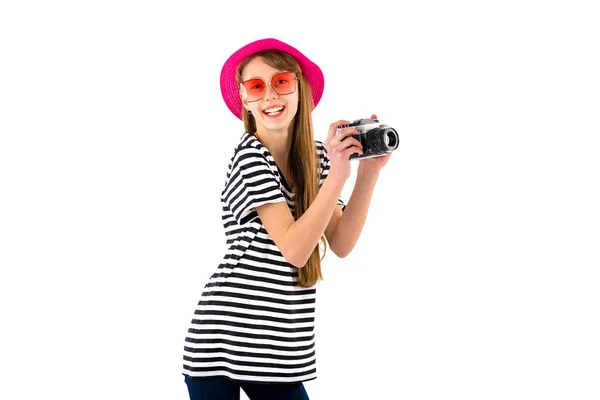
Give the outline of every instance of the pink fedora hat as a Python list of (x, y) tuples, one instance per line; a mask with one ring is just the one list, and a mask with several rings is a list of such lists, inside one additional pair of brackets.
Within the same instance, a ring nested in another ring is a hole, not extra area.
[(295, 48), (279, 40), (271, 38), (266, 38), (249, 43), (236, 51), (227, 59), (222, 68), (220, 78), (220, 85), (223, 98), (228, 108), (237, 118), (242, 119), (242, 103), (239, 94), (239, 87), (236, 82), (236, 70), (239, 64), (247, 57), (263, 50), (269, 50), (273, 49), (283, 51), (293, 56), (299, 64), (303, 74), (309, 85), (312, 92), (313, 102), (315, 107), (321, 99), (324, 87), (324, 76), (319, 66), (314, 63), (299, 51)]

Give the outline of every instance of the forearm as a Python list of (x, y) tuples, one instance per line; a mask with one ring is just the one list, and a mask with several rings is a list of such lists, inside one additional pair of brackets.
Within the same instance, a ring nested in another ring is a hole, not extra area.
[(292, 264), (299, 266), (303, 266), (311, 255), (325, 231), (337, 204), (337, 201), (343, 188), (344, 182), (327, 178), (323, 183), (317, 195), (312, 203), (302, 216), (289, 227), (286, 237), (286, 242), (290, 244), (289, 248), (294, 248), (290, 256)]
[(359, 171), (354, 188), (333, 235), (331, 247), (336, 249), (336, 254), (340, 257), (345, 257), (350, 253), (356, 244), (359, 238), (365, 223), (375, 186), (378, 179), (378, 174), (369, 175), (363, 174)]

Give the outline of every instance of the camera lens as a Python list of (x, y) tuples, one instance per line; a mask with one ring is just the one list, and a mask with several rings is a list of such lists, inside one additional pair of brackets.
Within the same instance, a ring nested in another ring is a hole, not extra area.
[(395, 150), (399, 144), (399, 138), (397, 133), (395, 129), (388, 127), (386, 128), (375, 128), (370, 132), (372, 140), (371, 141), (373, 151), (377, 154), (381, 154)]
[(384, 139), (385, 145), (389, 148), (394, 148), (397, 146), (396, 141), (396, 136), (390, 132), (386, 132), (388, 133), (384, 133)]

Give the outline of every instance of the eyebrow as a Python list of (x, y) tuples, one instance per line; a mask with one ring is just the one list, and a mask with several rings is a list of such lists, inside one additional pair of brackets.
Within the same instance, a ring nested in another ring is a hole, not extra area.
[[(256, 79), (262, 80), (263, 82), (265, 81), (262, 77), (258, 76), (252, 76), (250, 77), (241, 81), (244, 81)], [(280, 74), (281, 73), (292, 72), (290, 71), (282, 71), (284, 70), (273, 73), (269, 78), (268, 81), (276, 75)]]

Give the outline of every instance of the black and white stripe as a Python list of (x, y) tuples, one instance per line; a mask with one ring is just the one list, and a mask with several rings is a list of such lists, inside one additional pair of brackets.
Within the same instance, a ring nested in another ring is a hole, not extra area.
[[(271, 154), (252, 134), (245, 133), (235, 150), (228, 167), (224, 188), (221, 194), (222, 218), (226, 236), (227, 251), (218, 267), (204, 287), (185, 340), (183, 360), (183, 374), (194, 377), (225, 376), (238, 381), (261, 382), (301, 382), (316, 378), (316, 362), (314, 329), (316, 286), (305, 288), (297, 286), (297, 268), (286, 261), (259, 219), (256, 208), (262, 204), (285, 201), (293, 212), (293, 195), (279, 171)], [(329, 171), (329, 160), (322, 142), (314, 141), (321, 166), (319, 183), (322, 184)], [(337, 204), (345, 206), (341, 198)]]

